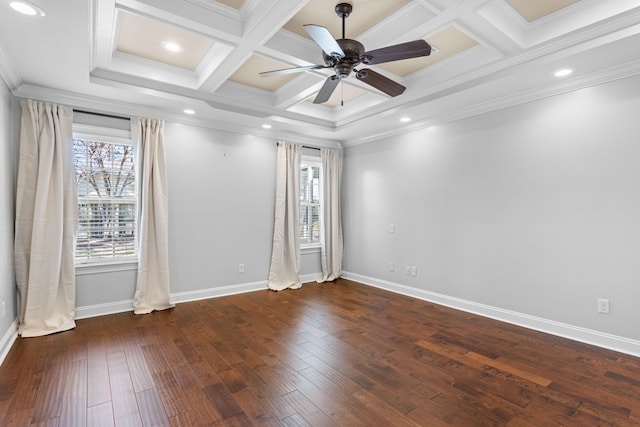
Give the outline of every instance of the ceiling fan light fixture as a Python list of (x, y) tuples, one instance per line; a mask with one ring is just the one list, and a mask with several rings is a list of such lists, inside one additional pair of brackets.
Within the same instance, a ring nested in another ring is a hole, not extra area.
[(272, 125), (268, 124), (263, 124), (262, 127), (264, 129), (271, 129), (272, 127)]
[(401, 118), (400, 117), (400, 121), (403, 123), (407, 123), (411, 121), (411, 118), (406, 116)]
[(188, 115), (193, 115), (195, 114), (195, 110), (191, 109), (184, 109), (183, 112), (184, 113)]
[(16, 11), (25, 15), (32, 16), (45, 16), (45, 12), (41, 8), (30, 2), (22, 0), (23, 1), (13, 1), (8, 5)]

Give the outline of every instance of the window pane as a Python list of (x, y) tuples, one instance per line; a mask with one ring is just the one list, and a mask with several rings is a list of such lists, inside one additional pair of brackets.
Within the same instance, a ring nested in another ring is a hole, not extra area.
[(317, 204), (301, 204), (300, 209), (300, 243), (315, 243), (320, 241), (320, 206)]
[(76, 249), (76, 259), (83, 260), (105, 259), (136, 256), (135, 236), (136, 222), (136, 200), (133, 149), (131, 145), (84, 139), (74, 139), (74, 161), (78, 193), (79, 228)]
[(319, 203), (319, 174), (320, 170), (319, 166), (303, 164), (301, 169), (300, 178), (300, 200), (311, 203)]

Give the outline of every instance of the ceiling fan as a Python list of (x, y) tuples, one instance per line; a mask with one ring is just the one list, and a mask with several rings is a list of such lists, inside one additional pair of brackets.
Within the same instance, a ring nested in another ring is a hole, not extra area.
[(345, 38), (345, 19), (352, 13), (353, 7), (350, 3), (340, 3), (335, 6), (336, 13), (342, 20), (342, 38), (335, 40), (326, 27), (308, 24), (303, 26), (308, 35), (322, 48), (322, 54), (325, 65), (311, 65), (263, 72), (259, 73), (263, 76), (281, 75), (321, 69), (334, 68), (335, 75), (328, 77), (313, 102), (315, 104), (324, 103), (329, 99), (340, 81), (348, 77), (353, 70), (357, 79), (379, 90), (392, 97), (402, 94), (406, 88), (400, 84), (371, 69), (355, 69), (359, 64), (372, 65), (430, 55), (432, 47), (424, 40), (416, 40), (369, 51), (365, 51), (364, 46), (356, 40)]

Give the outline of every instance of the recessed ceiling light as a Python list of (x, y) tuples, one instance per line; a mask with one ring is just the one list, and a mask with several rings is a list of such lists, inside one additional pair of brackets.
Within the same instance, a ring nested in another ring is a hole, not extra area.
[(191, 115), (195, 114), (195, 110), (191, 109), (185, 109), (182, 111), (186, 114)]
[(573, 73), (575, 71), (571, 68), (564, 68), (556, 71), (554, 74), (557, 77), (564, 77), (569, 75)]
[(37, 6), (29, 2), (25, 1), (14, 1), (9, 4), (11, 8), (20, 13), (31, 16), (35, 16), (37, 15), (41, 16), (45, 16), (45, 12)]
[(262, 128), (267, 129), (271, 129), (272, 127), (272, 125), (268, 124), (264, 124), (263, 123)]
[(175, 42), (169, 41), (162, 41), (161, 44), (164, 49), (171, 52), (179, 52), (183, 51), (183, 47), (179, 44)]
[(411, 120), (411, 118), (409, 117), (402, 117), (400, 120), (401, 122), (406, 123), (410, 122)]

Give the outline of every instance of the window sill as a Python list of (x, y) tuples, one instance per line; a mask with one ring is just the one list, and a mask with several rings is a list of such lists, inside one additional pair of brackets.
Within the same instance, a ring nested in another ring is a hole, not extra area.
[(315, 245), (301, 246), (300, 251), (302, 256), (303, 255), (315, 253), (321, 253), (321, 246), (319, 244)]
[(98, 262), (82, 264), (76, 264), (76, 275), (84, 275), (106, 273), (121, 271), (137, 270), (138, 266), (138, 262), (137, 258), (132, 260), (126, 260), (106, 262)]

